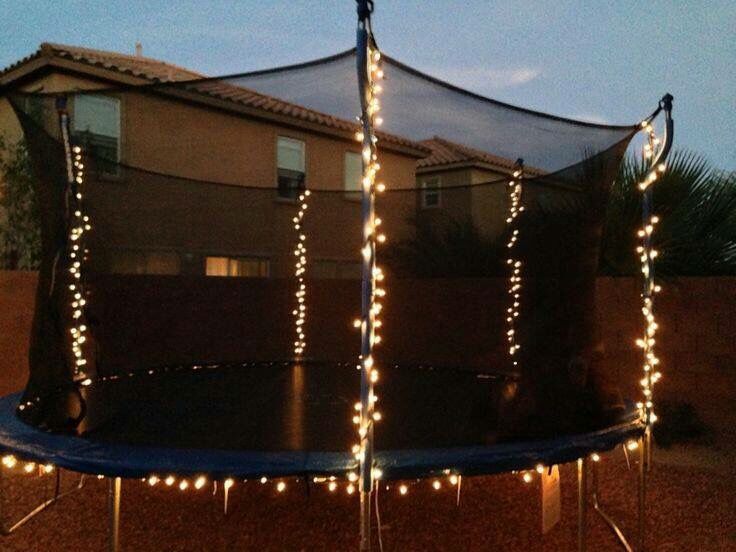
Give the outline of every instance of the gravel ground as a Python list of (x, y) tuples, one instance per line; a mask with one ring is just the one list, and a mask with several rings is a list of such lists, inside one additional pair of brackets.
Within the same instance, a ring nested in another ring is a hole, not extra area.
[[(248, 482), (231, 488), (231, 512), (226, 518), (222, 514), (222, 495), (209, 492), (166, 488), (162, 483), (152, 489), (140, 481), (123, 482), (121, 540), (123, 551), (357, 550), (358, 506), (357, 496), (347, 496), (344, 486), (331, 494), (324, 485), (312, 486), (308, 495), (306, 485), (290, 481), (285, 493), (278, 493), (273, 483)], [(562, 466), (562, 522), (545, 535), (541, 534), (540, 482), (523, 483), (517, 474), (463, 479), (460, 507), (455, 506), (455, 491), (446, 481), (438, 492), (426, 481), (411, 487), (407, 496), (400, 496), (396, 485), (380, 492), (381, 533), (385, 551), (479, 550), (563, 551), (576, 549), (576, 477), (574, 465)], [(713, 467), (666, 465), (656, 461), (656, 456), (650, 479), (648, 533), (649, 550), (663, 551), (736, 551), (736, 476)], [(11, 536), (0, 540), (0, 549), (11, 552), (87, 550), (106, 550), (106, 482), (91, 478), (84, 489), (41, 514)], [(625, 531), (633, 532), (636, 522), (636, 469), (628, 471), (621, 449), (602, 456), (601, 489), (610, 513), (620, 521)], [(41, 497), (49, 477), (39, 478), (19, 474), (7, 476), (3, 516), (16, 516)], [(589, 515), (589, 551), (621, 550), (600, 518), (590, 510)]]

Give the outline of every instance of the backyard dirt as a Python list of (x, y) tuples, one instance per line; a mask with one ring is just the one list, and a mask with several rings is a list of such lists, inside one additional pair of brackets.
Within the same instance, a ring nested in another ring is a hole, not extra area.
[[(312, 489), (308, 497), (305, 486), (291, 482), (285, 492), (279, 494), (272, 483), (247, 482), (231, 489), (231, 513), (226, 517), (222, 515), (222, 494), (167, 488), (161, 483), (152, 489), (140, 481), (125, 481), (123, 488), (121, 536), (123, 551), (357, 550), (358, 500), (342, 488), (331, 494), (324, 485)], [(476, 550), (564, 551), (576, 549), (576, 499), (575, 468), (569, 465), (562, 468), (562, 521), (542, 537), (539, 481), (524, 484), (518, 475), (463, 479), (460, 507), (455, 505), (455, 489), (446, 482), (438, 492), (427, 481), (412, 487), (405, 496), (400, 496), (395, 486), (380, 493), (381, 535), (385, 551)], [(655, 462), (649, 483), (648, 550), (665, 551), (736, 551), (736, 480), (731, 473), (721, 473), (706, 467), (684, 467)], [(107, 531), (106, 500), (107, 483), (93, 478), (80, 493), (70, 496), (0, 542), (3, 550), (18, 552), (36, 551), (105, 550)], [(601, 459), (601, 490), (610, 514), (619, 519), (625, 532), (633, 532), (636, 522), (636, 470), (628, 471), (620, 448)], [(4, 516), (17, 515), (39, 498), (43, 479), (20, 475), (10, 478)], [(589, 551), (620, 550), (604, 523), (595, 513), (589, 510)]]

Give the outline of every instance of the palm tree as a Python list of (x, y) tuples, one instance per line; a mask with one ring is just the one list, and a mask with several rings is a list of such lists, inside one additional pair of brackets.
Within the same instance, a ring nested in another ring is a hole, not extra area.
[[(659, 275), (721, 275), (736, 274), (736, 172), (719, 171), (701, 155), (682, 150), (671, 155), (666, 172), (658, 179), (653, 188), (654, 211), (661, 219), (653, 236), (653, 245), (661, 253), (655, 266)], [(622, 165), (612, 190), (607, 212), (601, 259), (601, 273), (612, 275), (632, 275), (638, 273), (638, 261), (633, 252), (637, 244), (636, 230), (641, 226), (641, 194), (636, 186), (644, 177), (646, 170), (645, 162), (629, 157)]]

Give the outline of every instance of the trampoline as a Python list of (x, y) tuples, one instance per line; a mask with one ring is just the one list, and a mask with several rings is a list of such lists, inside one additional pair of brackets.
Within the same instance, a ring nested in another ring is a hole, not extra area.
[[(42, 258), (29, 354), (30, 376), (25, 392), (0, 398), (0, 449), (5, 467), (23, 462), (110, 478), (110, 549), (118, 551), (121, 480), (131, 479), (221, 482), (227, 502), (227, 489), (240, 479), (328, 478), (357, 491), (361, 507), (360, 549), (371, 550), (371, 501), (377, 481), (498, 474), (577, 462), (579, 485), (579, 548), (585, 550), (588, 458), (622, 445), (639, 450), (639, 549), (644, 545), (645, 484), (653, 410), (652, 386), (659, 377), (655, 350), (653, 234), (657, 221), (651, 202), (651, 186), (661, 173), (673, 140), (672, 96), (666, 95), (652, 114), (636, 125), (614, 126), (580, 122), (510, 106), (454, 87), (381, 54), (370, 27), (371, 2), (360, 2), (357, 49), (301, 65), (222, 77), (174, 81), (152, 79), (35, 90), (20, 86), (2, 89), (17, 114), (34, 168), (42, 231)], [(595, 324), (595, 282), (609, 190), (630, 141), (642, 131), (650, 170), (640, 186), (643, 210), (637, 253), (642, 261), (642, 396), (626, 402), (601, 363), (602, 347)], [(123, 106), (130, 135), (124, 153), (100, 125), (113, 105)], [(600, 505), (595, 487), (593, 503), (627, 549), (632, 547)], [(11, 532), (63, 495), (57, 495), (3, 532)], [(389, 73), (379, 112), (379, 79)], [(658, 139), (654, 124), (662, 114), (664, 137)], [(258, 172), (275, 157), (275, 172)]]

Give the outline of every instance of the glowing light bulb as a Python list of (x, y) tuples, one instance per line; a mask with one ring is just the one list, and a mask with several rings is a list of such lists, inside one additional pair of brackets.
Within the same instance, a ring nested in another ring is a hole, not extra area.
[(399, 493), (402, 495), (406, 495), (408, 491), (408, 487), (405, 485), (403, 484), (399, 486)]
[(12, 455), (7, 455), (2, 458), (2, 464), (6, 467), (10, 469), (12, 469), (17, 463), (17, 459)]

